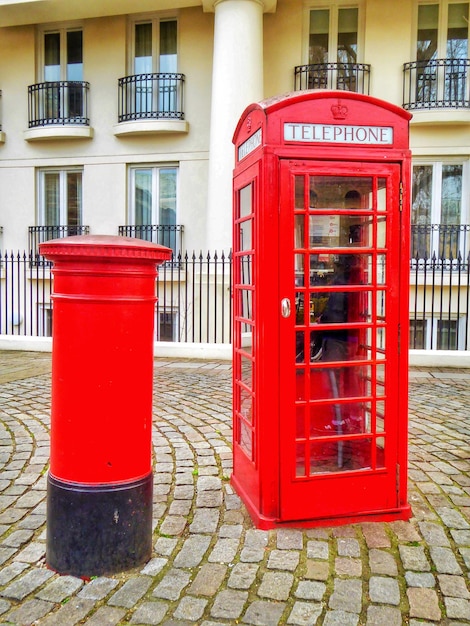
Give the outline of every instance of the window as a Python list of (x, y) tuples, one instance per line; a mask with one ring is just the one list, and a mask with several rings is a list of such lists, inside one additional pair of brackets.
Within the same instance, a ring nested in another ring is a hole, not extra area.
[(441, 319), (429, 317), (424, 319), (410, 319), (410, 338), (409, 348), (414, 349), (461, 350), (465, 349), (466, 319), (464, 316), (447, 319)]
[(417, 101), (435, 103), (466, 102), (467, 69), (469, 53), (468, 46), (469, 2), (451, 2), (444, 0), (439, 3), (418, 5), (416, 57), (417, 63), (416, 90)]
[(468, 28), (469, 2), (448, 2), (444, 1), (439, 4), (422, 4), (418, 6), (417, 53), (417, 60), (423, 60), (427, 61), (439, 58), (445, 58), (464, 59), (468, 58)]
[(468, 162), (445, 162), (437, 161), (432, 163), (415, 163), (413, 167), (411, 220), (412, 228), (412, 238), (411, 259), (430, 259), (435, 254), (438, 259), (458, 259), (459, 252), (465, 261), (467, 255), (466, 222), (468, 214), (467, 195)]
[(38, 183), (39, 193), (39, 220), (42, 226), (49, 227), (65, 227), (69, 234), (77, 234), (82, 221), (82, 169), (48, 169), (39, 171), (39, 179)]
[(62, 80), (71, 81), (83, 81), (83, 43), (82, 30), (62, 30), (44, 33), (44, 81), (58, 81)]
[(83, 56), (83, 37), (81, 29), (60, 29), (43, 33), (43, 53), (42, 80), (46, 83), (52, 83), (44, 87), (44, 105), (43, 118), (48, 119), (68, 119), (83, 118), (84, 114)]
[(358, 91), (355, 83), (357, 76), (353, 67), (358, 61), (358, 28), (359, 12), (357, 7), (339, 7), (334, 5), (328, 8), (311, 9), (309, 13), (309, 48), (308, 52), (309, 64), (335, 64), (336, 74), (328, 76), (327, 67), (318, 67), (318, 73), (314, 82), (311, 86), (315, 88), (332, 88), (345, 89), (351, 91)]
[(164, 21), (155, 20), (151, 21), (136, 23), (134, 27), (134, 66), (133, 70), (135, 74), (140, 74), (156, 72), (168, 73), (177, 71), (177, 22), (174, 20), (166, 20)]
[(138, 237), (171, 247), (176, 254), (179, 250), (179, 242), (177, 238), (177, 200), (178, 168), (174, 166), (163, 167), (157, 166), (140, 166), (130, 168), (130, 207), (129, 222), (139, 230)]
[(179, 341), (178, 330), (178, 308), (166, 307), (162, 311), (157, 303), (157, 312), (155, 328), (155, 341), (165, 341), (170, 342), (175, 341)]
[(37, 303), (37, 312), (38, 336), (43, 337), (52, 337), (52, 307), (50, 303)]
[(135, 99), (137, 112), (144, 113), (155, 111), (175, 111), (177, 104), (177, 89), (174, 77), (168, 76), (177, 72), (177, 20), (161, 20), (155, 19), (134, 24), (133, 38), (134, 44), (132, 66), (132, 74), (142, 77), (135, 84)]

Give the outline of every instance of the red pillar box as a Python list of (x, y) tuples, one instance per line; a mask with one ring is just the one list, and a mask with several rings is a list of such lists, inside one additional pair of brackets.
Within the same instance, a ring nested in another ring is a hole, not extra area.
[(118, 572), (141, 564), (150, 557), (152, 548), (152, 473), (151, 450), (153, 374), (153, 341), (157, 266), (170, 258), (171, 249), (140, 240), (109, 236), (77, 236), (46, 242), (40, 245), (40, 253), (53, 262), (53, 342), (52, 365), (51, 454), (48, 480), (46, 561), (49, 567), (63, 574), (87, 576)]

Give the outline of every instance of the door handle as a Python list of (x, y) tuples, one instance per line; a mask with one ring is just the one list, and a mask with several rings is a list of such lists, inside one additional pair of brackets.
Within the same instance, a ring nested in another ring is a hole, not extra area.
[(290, 299), (288, 298), (283, 298), (281, 301), (281, 313), (282, 317), (287, 318), (290, 316), (291, 312), (291, 306)]

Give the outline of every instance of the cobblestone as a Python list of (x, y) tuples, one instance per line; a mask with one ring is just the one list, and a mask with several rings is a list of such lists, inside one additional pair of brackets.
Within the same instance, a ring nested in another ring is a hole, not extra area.
[(467, 408), (470, 404), (468, 380), (453, 370), (416, 371), (410, 386), (409, 500), (414, 513), (410, 521), (361, 523), (331, 528), (280, 528), (270, 531), (255, 529), (238, 495), (227, 481), (231, 471), (231, 371), (228, 363), (155, 359), (154, 484), (154, 548), (150, 561), (135, 570), (90, 580), (58, 575), (45, 567), (46, 509), (50, 388), (50, 354), (0, 353), (0, 625), (70, 626), (80, 623), (90, 626), (156, 625), (169, 626), (231, 626), (237, 622), (255, 626), (391, 626), (470, 625), (470, 429)]

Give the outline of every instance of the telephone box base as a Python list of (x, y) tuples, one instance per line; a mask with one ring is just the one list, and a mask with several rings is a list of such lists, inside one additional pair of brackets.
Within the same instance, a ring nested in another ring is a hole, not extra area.
[(48, 474), (47, 506), (48, 514), (46, 556), (47, 566), (58, 573), (87, 578), (93, 576), (116, 573), (130, 569), (149, 561), (152, 550), (152, 511), (153, 473), (137, 481), (123, 484), (101, 485), (85, 485), (62, 481)]
[(239, 496), (246, 507), (251, 518), (256, 528), (262, 530), (267, 530), (284, 527), (299, 528), (329, 527), (360, 523), (373, 522), (388, 522), (401, 520), (405, 521), (410, 519), (412, 515), (411, 506), (407, 504), (402, 507), (381, 511), (365, 511), (353, 513), (343, 516), (337, 516), (292, 520), (284, 520), (263, 515), (249, 498), (239, 481), (232, 474), (231, 483), (236, 492)]

